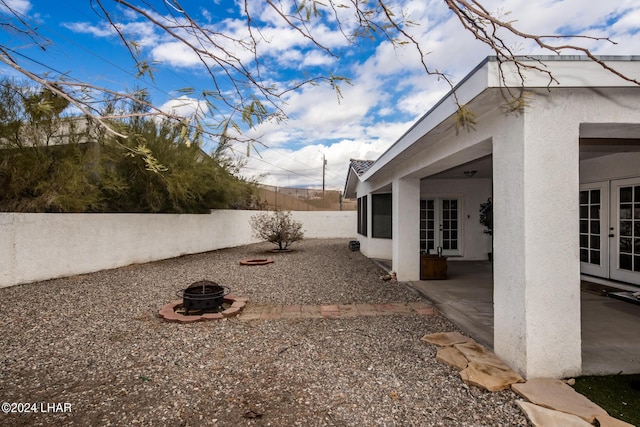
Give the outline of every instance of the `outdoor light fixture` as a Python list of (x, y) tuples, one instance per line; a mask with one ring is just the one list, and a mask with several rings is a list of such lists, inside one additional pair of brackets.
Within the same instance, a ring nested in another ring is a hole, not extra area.
[(467, 170), (469, 171), (464, 171), (464, 175), (469, 178), (473, 177), (477, 172), (476, 170)]

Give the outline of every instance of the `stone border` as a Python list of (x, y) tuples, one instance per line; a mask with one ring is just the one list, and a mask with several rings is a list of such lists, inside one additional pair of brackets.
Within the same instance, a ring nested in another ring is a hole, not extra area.
[(189, 323), (211, 320), (220, 320), (224, 318), (232, 317), (238, 315), (247, 304), (248, 298), (231, 295), (226, 295), (223, 299), (223, 303), (231, 304), (231, 306), (225, 310), (219, 313), (206, 313), (199, 315), (185, 315), (174, 311), (183, 305), (183, 301), (181, 300), (174, 301), (162, 307), (159, 311), (159, 316), (168, 322)]
[(415, 315), (432, 316), (438, 314), (428, 302), (410, 302), (408, 303), (366, 304), (338, 304), (314, 305), (250, 304), (238, 317), (239, 321), (258, 321), (288, 319), (350, 318), (362, 316), (405, 315)]
[(269, 264), (275, 262), (271, 259), (267, 258), (251, 258), (249, 259), (244, 259), (240, 261), (240, 265), (254, 266), (257, 265), (264, 265)]

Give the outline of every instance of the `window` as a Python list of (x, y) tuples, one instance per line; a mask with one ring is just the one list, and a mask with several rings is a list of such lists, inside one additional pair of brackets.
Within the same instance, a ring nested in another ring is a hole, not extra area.
[(367, 204), (367, 196), (364, 196), (357, 199), (357, 233), (364, 236), (367, 236), (368, 221), (367, 220), (368, 213)]
[(392, 239), (392, 195), (388, 193), (386, 194), (372, 194), (372, 237), (379, 238), (383, 238)]
[(361, 197), (357, 199), (357, 232), (358, 234), (362, 234), (362, 217), (361, 219), (362, 211), (362, 199)]
[(600, 189), (586, 190), (580, 192), (580, 261), (591, 264), (600, 265), (601, 261), (601, 244), (600, 240), (601, 230), (600, 214), (601, 206), (601, 198)]

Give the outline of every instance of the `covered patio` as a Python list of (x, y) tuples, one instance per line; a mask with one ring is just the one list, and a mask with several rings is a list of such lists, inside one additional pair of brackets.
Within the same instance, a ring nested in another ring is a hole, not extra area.
[[(589, 351), (591, 334), (596, 332), (609, 370), (619, 372), (601, 341), (619, 332), (637, 331), (637, 326), (626, 326), (625, 311), (582, 292), (581, 273), (640, 286), (640, 125), (637, 114), (639, 90), (582, 57), (538, 57), (559, 79), (553, 86), (534, 72), (525, 74), (526, 107), (513, 111), (504, 109), (504, 87), (521, 87), (518, 71), (491, 58), (480, 64), (456, 87), (456, 91), (442, 99), (371, 165), (364, 169), (356, 168), (362, 161), (352, 161), (345, 186), (345, 196), (358, 198), (358, 237), (361, 252), (371, 258), (388, 258), (399, 281), (421, 283), (423, 259), (437, 252), (449, 258), (450, 265), (493, 259), (489, 272), (476, 271), (477, 275), (488, 274), (484, 292), (474, 277), (463, 295), (453, 295), (444, 300), (455, 305), (468, 301), (462, 312), (473, 317), (465, 323), (486, 329), (475, 337), (491, 345), (495, 353), (525, 377), (567, 377), (602, 371)], [(468, 129), (457, 126), (457, 105), (464, 105), (475, 113), (478, 121)], [(635, 75), (640, 71), (638, 57), (611, 57), (605, 59)], [(486, 202), (492, 205), (492, 225), (486, 229), (480, 226), (479, 210)], [(445, 288), (457, 292), (456, 282), (463, 279), (452, 275)]]
[[(582, 375), (625, 374), (640, 373), (640, 342), (637, 337), (640, 329), (640, 306), (604, 295), (599, 291), (613, 284), (598, 285), (588, 276), (582, 276), (580, 299), (581, 311)], [(436, 308), (463, 331), (489, 348), (493, 349), (493, 283), (492, 264), (487, 261), (459, 261), (448, 263), (448, 280), (427, 280), (406, 282), (433, 303)], [(614, 284), (619, 287), (624, 285)]]

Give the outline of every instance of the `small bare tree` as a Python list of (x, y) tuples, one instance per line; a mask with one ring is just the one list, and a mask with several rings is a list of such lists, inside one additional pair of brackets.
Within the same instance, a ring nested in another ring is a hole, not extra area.
[(303, 240), (302, 223), (291, 218), (291, 212), (285, 211), (274, 211), (273, 213), (263, 212), (256, 214), (251, 217), (251, 225), (254, 232), (254, 236), (278, 245), (278, 250), (286, 250), (292, 243)]

